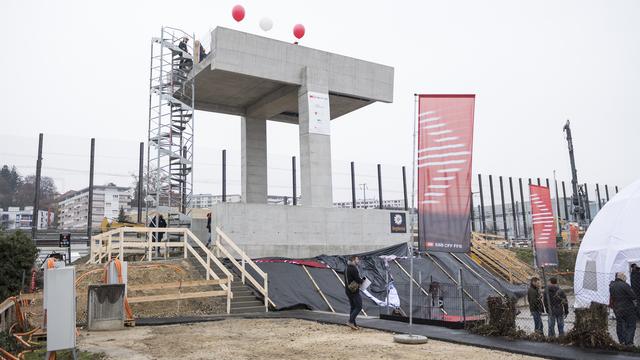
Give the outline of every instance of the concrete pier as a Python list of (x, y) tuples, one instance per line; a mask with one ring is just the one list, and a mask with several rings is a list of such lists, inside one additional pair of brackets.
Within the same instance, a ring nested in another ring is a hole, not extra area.
[[(213, 223), (219, 226), (237, 242), (247, 247), (250, 256), (312, 256), (321, 253), (352, 253), (391, 245), (408, 240), (408, 234), (390, 234), (389, 210), (332, 209), (331, 122), (341, 116), (375, 102), (391, 102), (393, 98), (394, 69), (388, 66), (229, 29), (220, 27), (212, 31), (209, 56), (195, 66), (190, 75), (195, 81), (195, 109), (241, 116), (242, 171), (242, 204), (218, 204), (212, 209)], [(266, 120), (299, 124), (301, 195), (301, 206), (267, 206), (267, 145)]]

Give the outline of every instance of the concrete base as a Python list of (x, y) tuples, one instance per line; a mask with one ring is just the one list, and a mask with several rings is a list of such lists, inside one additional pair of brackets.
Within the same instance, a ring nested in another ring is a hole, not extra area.
[(425, 344), (428, 342), (428, 338), (426, 336), (418, 335), (400, 334), (396, 334), (398, 335), (394, 335), (394, 342), (404, 344), (413, 344), (415, 345), (420, 344)]
[[(364, 209), (324, 208), (300, 207), (262, 204), (222, 203), (212, 206), (212, 229), (218, 226), (252, 258), (265, 257), (276, 257), (305, 258), (325, 254), (349, 254), (369, 251), (409, 241), (409, 233), (391, 233), (390, 213), (399, 211)], [(206, 223), (194, 222), (191, 230), (205, 242), (207, 238)]]

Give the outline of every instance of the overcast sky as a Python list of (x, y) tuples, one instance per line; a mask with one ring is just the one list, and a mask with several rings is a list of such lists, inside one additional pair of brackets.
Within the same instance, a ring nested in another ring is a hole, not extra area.
[[(539, 1), (331, 1), (242, 1), (248, 14), (242, 23), (235, 23), (229, 14), (236, 1), (55, 1), (3, 0), (0, 4), (0, 31), (4, 34), (1, 61), (3, 84), (0, 88), (0, 163), (16, 164), (24, 175), (34, 172), (38, 132), (45, 133), (45, 174), (54, 177), (62, 191), (87, 186), (89, 137), (97, 137), (97, 183), (113, 181), (126, 186), (129, 174), (137, 171), (137, 143), (147, 139), (150, 38), (158, 36), (161, 25), (177, 27), (201, 37), (218, 25), (293, 42), (292, 26), (303, 22), (307, 30), (302, 45), (381, 63), (395, 67), (394, 103), (375, 104), (337, 119), (331, 124), (335, 187), (348, 189), (348, 161), (356, 161), (368, 177), (359, 179), (375, 189), (374, 164), (381, 163), (394, 191), (398, 190), (399, 166), (411, 164), (414, 93), (476, 93), (474, 173), (524, 177), (550, 177), (556, 169), (559, 179), (570, 180), (569, 158), (562, 128), (567, 118), (571, 119), (580, 182), (625, 185), (640, 177), (640, 1)], [(195, 193), (219, 193), (219, 149), (229, 149), (231, 191), (239, 191), (240, 120), (236, 117), (200, 112), (196, 113)], [(288, 193), (290, 156), (299, 154), (297, 126), (270, 122), (268, 129), (270, 193)], [(257, 25), (262, 16), (273, 18), (274, 28), (266, 34)]]

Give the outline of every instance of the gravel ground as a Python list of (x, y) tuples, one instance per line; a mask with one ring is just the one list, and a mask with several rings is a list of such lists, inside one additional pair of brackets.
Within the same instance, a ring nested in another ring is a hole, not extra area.
[(220, 321), (195, 324), (128, 328), (122, 331), (96, 332), (82, 332), (79, 338), (79, 349), (87, 351), (104, 353), (111, 359), (141, 360), (146, 359), (287, 359), (293, 360), (310, 359), (443, 359), (505, 360), (510, 359), (537, 359), (537, 358), (481, 348), (430, 340), (426, 345), (402, 345), (394, 343), (390, 333), (364, 329), (357, 331), (352, 330), (345, 326), (321, 324), (302, 320), (278, 319), (230, 319)]

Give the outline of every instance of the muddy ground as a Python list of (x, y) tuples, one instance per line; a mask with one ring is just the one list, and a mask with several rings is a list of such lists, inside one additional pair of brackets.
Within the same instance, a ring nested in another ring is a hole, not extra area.
[(537, 359), (537, 358), (474, 347), (431, 340), (426, 345), (402, 345), (394, 343), (392, 334), (373, 330), (362, 329), (356, 332), (345, 326), (323, 324), (301, 320), (277, 319), (245, 319), (229, 318), (224, 320), (197, 324), (128, 328), (122, 331), (96, 332), (82, 332), (78, 342), (81, 350), (105, 353), (109, 359), (126, 359), (131, 360), (154, 359), (323, 359), (444, 359), (504, 360), (509, 359)]

